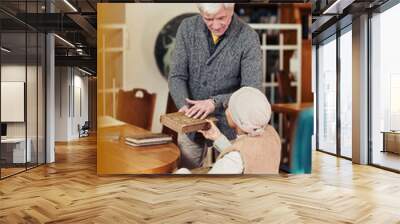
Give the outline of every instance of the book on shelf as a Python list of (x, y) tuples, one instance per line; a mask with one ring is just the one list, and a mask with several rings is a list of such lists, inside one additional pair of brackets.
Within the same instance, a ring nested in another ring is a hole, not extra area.
[(154, 145), (167, 143), (172, 142), (172, 137), (169, 135), (161, 133), (142, 133), (144, 134), (140, 134), (130, 135), (125, 137), (125, 143), (129, 145), (136, 146)]
[(178, 133), (187, 133), (194, 132), (200, 130), (205, 130), (210, 128), (209, 124), (206, 120), (206, 119), (210, 120), (214, 122), (218, 120), (214, 116), (210, 116), (205, 119), (197, 119), (188, 117), (182, 112), (174, 112), (176, 113), (171, 113), (163, 115), (160, 118), (160, 122), (165, 126), (173, 130)]

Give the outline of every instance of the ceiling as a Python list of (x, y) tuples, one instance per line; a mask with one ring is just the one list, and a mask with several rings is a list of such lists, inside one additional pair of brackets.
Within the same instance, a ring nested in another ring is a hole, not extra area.
[[(2, 45), (13, 50), (8, 56), (10, 59), (14, 57), (18, 58), (28, 53), (28, 58), (37, 51), (36, 46), (37, 44), (34, 36), (28, 34), (27, 41), (25, 38), (25, 31), (53, 32), (65, 40), (74, 45), (74, 47), (59, 38), (55, 38), (56, 54), (56, 65), (69, 66), (82, 66), (94, 71), (96, 70), (96, 39), (97, 15), (96, 8), (96, 4), (102, 2), (137, 2), (139, 1), (93, 0), (47, 0), (47, 6), (45, 0), (0, 0), (0, 27), (2, 31)], [(346, 15), (350, 14), (355, 15), (360, 12), (383, 5), (388, 0), (311, 0), (312, 5), (312, 29), (313, 37), (318, 36)], [(289, 0), (287, 2), (306, 2), (308, 1)], [(25, 49), (26, 42), (28, 47)], [(277, 2), (275, 0), (268, 2)]]
[(335, 33), (337, 29), (341, 29), (350, 24), (351, 24), (353, 18), (366, 13), (370, 12), (374, 12), (381, 6), (390, 0), (321, 0), (312, 0), (313, 7), (312, 8), (312, 14), (313, 16), (311, 29), (313, 37), (313, 43), (317, 43), (322, 40), (330, 36)]
[[(59, 36), (55, 38), (55, 43), (56, 65), (67, 66), (78, 66), (94, 72), (95, 73), (97, 65), (96, 58), (96, 29), (97, 23), (96, 0), (47, 0), (47, 5), (45, 0), (0, 0), (0, 27), (2, 31), (1, 40), (2, 45), (12, 51), (8, 53), (2, 52), (2, 60), (18, 63), (32, 60), (36, 60), (37, 51), (44, 49), (44, 43), (37, 44), (38, 40), (44, 40), (42, 33), (47, 32), (55, 33)], [(72, 43), (67, 45), (66, 41)]]

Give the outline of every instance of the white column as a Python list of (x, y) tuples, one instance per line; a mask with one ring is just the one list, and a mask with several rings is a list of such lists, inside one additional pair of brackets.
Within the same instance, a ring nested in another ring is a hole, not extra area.
[(47, 34), (46, 39), (46, 59), (47, 63), (46, 72), (46, 114), (47, 115), (46, 120), (46, 163), (51, 163), (55, 161), (55, 147), (54, 143), (55, 129), (55, 55), (54, 51), (55, 51), (54, 34)]
[(363, 15), (353, 20), (352, 29), (352, 67), (353, 71), (352, 88), (353, 99), (352, 104), (352, 159), (354, 163), (363, 164), (368, 164), (368, 15)]

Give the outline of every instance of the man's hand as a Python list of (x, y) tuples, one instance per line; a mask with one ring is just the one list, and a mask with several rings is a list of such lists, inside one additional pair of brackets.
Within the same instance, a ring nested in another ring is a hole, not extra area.
[(215, 108), (215, 105), (213, 100), (212, 99), (202, 100), (194, 100), (186, 99), (186, 101), (190, 106), (191, 104), (190, 108), (186, 111), (185, 115), (189, 117), (205, 119), (210, 113), (214, 112)]
[(220, 131), (212, 121), (208, 120), (207, 120), (210, 125), (210, 128), (207, 130), (201, 130), (197, 131), (199, 132), (207, 139), (214, 141), (216, 140), (222, 135)]
[(186, 115), (186, 113), (189, 109), (190, 108), (186, 105), (184, 105), (184, 106), (180, 108), (178, 112), (184, 112)]

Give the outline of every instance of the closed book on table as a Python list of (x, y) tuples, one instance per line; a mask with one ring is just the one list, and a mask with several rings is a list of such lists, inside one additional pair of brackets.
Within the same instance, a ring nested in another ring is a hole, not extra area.
[(143, 143), (135, 143), (127, 141), (125, 141), (125, 144), (136, 147), (145, 146), (150, 146), (164, 144), (170, 143), (172, 141), (158, 141)]
[(144, 144), (148, 145), (150, 144), (154, 144), (167, 143), (172, 141), (172, 137), (166, 134), (160, 133), (146, 133), (142, 134), (139, 134), (127, 136), (125, 138), (125, 142), (128, 143), (139, 145)]
[[(209, 124), (206, 120), (206, 119), (198, 119), (188, 117), (182, 112), (177, 112), (175, 113), (171, 113), (163, 115), (160, 118), (160, 122), (165, 126), (177, 132), (178, 133), (186, 133), (195, 132), (199, 130), (205, 130), (209, 128)], [(214, 117), (208, 117), (207, 119), (212, 121), (216, 121), (218, 120)]]

